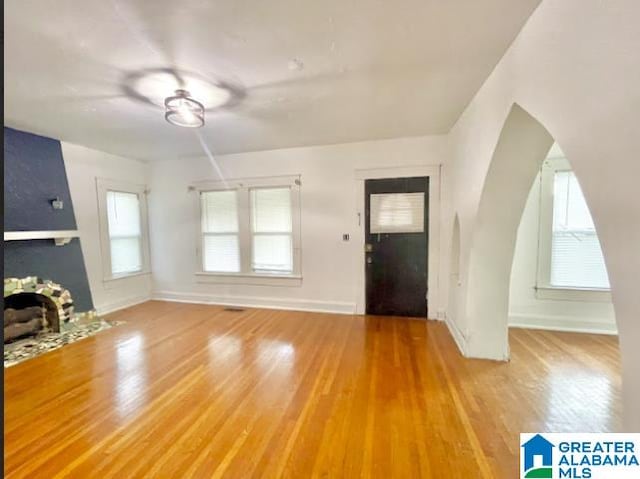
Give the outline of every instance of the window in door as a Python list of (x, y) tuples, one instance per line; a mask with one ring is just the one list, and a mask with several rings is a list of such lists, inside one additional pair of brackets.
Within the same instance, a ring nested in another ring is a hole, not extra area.
[(419, 233), (424, 231), (424, 192), (416, 193), (397, 193), (371, 194), (370, 232), (374, 234), (379, 233)]

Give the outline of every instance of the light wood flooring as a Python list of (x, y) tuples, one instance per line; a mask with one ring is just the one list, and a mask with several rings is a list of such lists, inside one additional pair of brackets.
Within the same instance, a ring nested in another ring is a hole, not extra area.
[(5, 478), (254, 478), (517, 478), (520, 432), (605, 431), (620, 429), (620, 379), (617, 337), (520, 330), (511, 331), (512, 362), (503, 363), (462, 358), (443, 323), (405, 318), (355, 316), (254, 309), (238, 312), (223, 311), (223, 307), (152, 301), (112, 314), (107, 318), (127, 323), (5, 370)]

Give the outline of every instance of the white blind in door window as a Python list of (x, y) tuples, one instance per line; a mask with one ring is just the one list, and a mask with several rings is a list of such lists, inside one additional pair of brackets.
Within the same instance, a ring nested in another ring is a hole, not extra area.
[(551, 273), (550, 282), (552, 286), (595, 289), (609, 289), (609, 282), (603, 256), (593, 221), (576, 177), (572, 171), (557, 171), (554, 176), (553, 220), (551, 258)]
[(252, 269), (256, 272), (289, 273), (293, 272), (293, 231), (291, 189), (287, 187), (280, 187), (276, 188), (258, 188), (250, 190), (250, 195), (252, 234)]
[(207, 272), (240, 272), (240, 254), (239, 239), (237, 193), (234, 189), (225, 191), (210, 191), (201, 193), (202, 230), (203, 234), (202, 245), (203, 269)]
[(113, 191), (107, 191), (107, 211), (112, 275), (142, 271), (142, 239), (140, 209), (140, 202), (137, 194)]
[(424, 192), (417, 192), (415, 193), (402, 193), (374, 194), (370, 195), (370, 233), (418, 233), (424, 231)]

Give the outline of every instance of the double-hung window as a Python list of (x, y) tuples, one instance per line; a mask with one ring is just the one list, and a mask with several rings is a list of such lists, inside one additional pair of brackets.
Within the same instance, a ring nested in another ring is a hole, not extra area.
[(595, 228), (585, 200), (575, 175), (572, 171), (555, 171), (554, 176), (554, 189), (550, 285), (557, 287), (573, 287), (593, 289), (609, 289), (609, 283), (603, 256)]
[(203, 270), (211, 272), (237, 273), (241, 270), (240, 260), (240, 253), (237, 190), (224, 190), (222, 191), (209, 191), (201, 193), (202, 232)]
[(134, 185), (108, 180), (98, 179), (97, 183), (103, 265), (103, 277), (106, 280), (114, 279), (149, 272), (149, 260), (146, 195), (144, 186)]
[(253, 272), (261, 272), (287, 274), (293, 274), (293, 221), (291, 195), (291, 187), (275, 187), (271, 188), (250, 188), (250, 197), (252, 237), (252, 258), (251, 267)]
[(608, 300), (609, 284), (607, 272), (601, 248), (592, 218), (577, 178), (565, 158), (553, 158), (545, 160), (540, 177), (540, 227), (538, 277), (538, 295), (551, 299), (591, 299), (598, 299), (598, 294), (606, 294), (600, 299)]
[(201, 219), (201, 226), (198, 251), (201, 270), (197, 273), (203, 281), (257, 284), (275, 284), (279, 281), (292, 285), (301, 279), (300, 254), (300, 210), (299, 206), (300, 180), (298, 176), (238, 180), (230, 180), (224, 183), (204, 183), (194, 188), (198, 191)]

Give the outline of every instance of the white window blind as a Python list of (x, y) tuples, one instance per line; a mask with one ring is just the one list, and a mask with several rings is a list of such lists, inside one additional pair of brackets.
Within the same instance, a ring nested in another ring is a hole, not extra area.
[(203, 267), (205, 272), (240, 272), (240, 258), (237, 191), (233, 190), (227, 191), (210, 191), (201, 193), (202, 230), (203, 234), (202, 251)]
[(576, 177), (572, 171), (556, 171), (554, 177), (554, 187), (550, 282), (552, 286), (593, 289), (609, 289), (610, 286), (602, 252), (593, 222), (590, 213)]
[(277, 188), (255, 188), (250, 190), (251, 219), (252, 235), (252, 271), (257, 272), (282, 273), (293, 273), (293, 230), (291, 192), (290, 187), (279, 187)]
[(138, 194), (114, 191), (107, 191), (107, 214), (110, 246), (111, 274), (122, 274), (142, 271), (142, 236), (139, 198)]
[(370, 197), (370, 233), (418, 233), (424, 231), (424, 192), (417, 193), (407, 193), (373, 194)]

